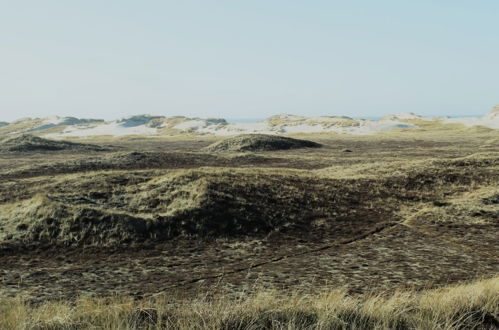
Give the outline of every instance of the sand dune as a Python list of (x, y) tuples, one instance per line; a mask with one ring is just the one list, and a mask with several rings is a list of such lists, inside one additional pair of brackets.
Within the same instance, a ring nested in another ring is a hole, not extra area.
[(499, 106), (495, 106), (487, 115), (480, 117), (465, 117), (461, 118), (447, 117), (426, 117), (411, 113), (399, 113), (385, 116), (377, 120), (361, 119), (355, 119), (343, 116), (329, 116), (309, 117), (286, 114), (279, 114), (258, 122), (240, 122), (230, 123), (220, 118), (190, 118), (181, 116), (167, 117), (163, 116), (137, 115), (106, 122), (98, 119), (80, 119), (72, 117), (26, 118), (10, 123), (0, 123), (0, 136), (4, 135), (34, 132), (49, 138), (78, 137), (86, 137), (103, 135), (116, 136), (137, 135), (162, 136), (196, 135), (227, 136), (245, 134), (277, 134), (300, 133), (321, 133), (354, 134), (365, 135), (385, 131), (407, 129), (417, 129), (429, 123), (433, 125), (460, 124), (466, 127), (481, 126), (499, 130)]

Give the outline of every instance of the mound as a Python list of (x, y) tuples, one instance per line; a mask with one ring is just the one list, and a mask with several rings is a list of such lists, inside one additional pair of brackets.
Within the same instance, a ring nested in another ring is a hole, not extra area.
[[(193, 153), (167, 152), (153, 152), (149, 151), (139, 152), (135, 151), (133, 152), (125, 152), (107, 153), (86, 158), (66, 161), (36, 163), (23, 166), (18, 166), (10, 170), (6, 170), (0, 169), (0, 178), (24, 178), (42, 175), (49, 175), (67, 173), (74, 173), (101, 170), (127, 170), (150, 169), (167, 169), (190, 168), (205, 166), (217, 167), (255, 165), (274, 167), (283, 167), (287, 166), (285, 159), (275, 157), (251, 154), (223, 154)], [(295, 161), (292, 168), (309, 168), (311, 162), (305, 161)]]
[(279, 136), (260, 134), (245, 134), (223, 140), (206, 147), (207, 151), (217, 152), (224, 151), (240, 152), (247, 151), (262, 151), (285, 150), (303, 148), (318, 148), (322, 145), (311, 141)]
[[(69, 176), (58, 182), (42, 187), (35, 193), (23, 194), (24, 200), (4, 205), (0, 219), (0, 247), (111, 246), (126, 244), (164, 241), (179, 237), (227, 237), (261, 235), (274, 231), (294, 231), (313, 227), (312, 221), (318, 218), (324, 219), (320, 232), (313, 232), (313, 237), (321, 237), (324, 228), (329, 228), (334, 235), (349, 237), (368, 230), (389, 218), (393, 210), (388, 207), (373, 209), (371, 204), (380, 198), (368, 193), (354, 193), (355, 184), (346, 185), (342, 182), (315, 180), (309, 177), (258, 171), (234, 171), (211, 169), (197, 170), (182, 170), (158, 175), (154, 173), (91, 173), (87, 175)], [(352, 193), (358, 195), (355, 199), (351, 198)], [(344, 225), (355, 222), (356, 226)]]
[(165, 118), (166, 117), (161, 116), (141, 115), (137, 115), (133, 116), (127, 117), (117, 120), (117, 122), (120, 126), (127, 127), (134, 127), (139, 126), (146, 125), (155, 120), (157, 120)]
[(6, 139), (0, 142), (0, 151), (6, 152), (20, 152), (43, 151), (60, 151), (64, 150), (79, 151), (102, 151), (106, 149), (96, 145), (76, 143), (65, 141), (57, 141), (46, 139), (31, 135), (27, 134), (15, 137)]
[[(0, 216), (0, 247), (109, 246), (134, 243), (141, 244), (168, 240), (180, 237), (227, 237), (263, 235), (273, 232), (298, 232), (318, 240), (357, 236), (397, 221), (399, 211), (406, 207), (412, 208), (422, 202), (431, 203), (444, 210), (442, 201), (455, 192), (485, 183), (496, 187), (498, 178), (499, 154), (485, 153), (456, 159), (423, 161), (409, 164), (397, 174), (386, 164), (377, 164), (370, 172), (372, 176), (342, 175), (337, 179), (321, 170), (319, 176), (314, 176), (308, 171), (261, 169), (229, 169), (205, 168), (193, 170), (94, 172), (61, 177), (56, 181), (50, 180), (38, 185), (16, 183), (16, 190), (0, 190), (0, 200), (3, 204)], [(497, 214), (497, 188), (475, 196), (476, 202), (470, 207), (469, 216)], [(138, 161), (145, 154), (135, 153), (124, 157)], [(463, 212), (449, 208), (448, 213), (452, 218)], [(360, 173), (367, 170), (359, 168)]]

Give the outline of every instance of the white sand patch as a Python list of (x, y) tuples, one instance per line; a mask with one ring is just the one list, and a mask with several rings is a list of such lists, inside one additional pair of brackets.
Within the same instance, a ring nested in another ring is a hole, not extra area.
[(131, 127), (135, 127), (149, 124), (152, 120), (164, 119), (165, 117), (160, 116), (142, 115), (133, 115), (135, 116), (130, 116), (119, 119), (115, 121), (115, 122), (121, 126), (129, 128)]
[(398, 113), (385, 116), (380, 119), (381, 120), (410, 120), (432, 121), (440, 120), (442, 118), (440, 117), (434, 117), (436, 116), (431, 117), (418, 115), (411, 112), (407, 112), (405, 113)]
[(437, 120), (444, 124), (461, 124), (467, 127), (482, 126), (494, 129), (499, 129), (499, 104), (498, 106), (493, 107), (491, 111), (487, 114), (481, 117), (442, 117), (438, 118), (434, 117), (433, 120)]
[(227, 120), (219, 118), (215, 118), (203, 119), (195, 118), (193, 119), (189, 119), (172, 127), (175, 129), (181, 130), (196, 131), (200, 130), (203, 128), (210, 127), (213, 129), (217, 129), (226, 125), (228, 125)]
[[(381, 120), (377, 121), (365, 120), (354, 120), (348, 117), (329, 116), (309, 117), (282, 114), (271, 117), (264, 121), (248, 123), (223, 123), (197, 119), (186, 121), (175, 126), (173, 128), (199, 134), (206, 135), (226, 136), (242, 134), (274, 134), (297, 133), (310, 133), (331, 132), (349, 134), (373, 134), (380, 131), (395, 129), (402, 129), (415, 128), (418, 126), (393, 120)], [(348, 125), (340, 124), (336, 125), (333, 123), (346, 123), (351, 121), (353, 125)]]
[(206, 127), (207, 125), (206, 121), (204, 120), (189, 120), (176, 125), (173, 127), (174, 129), (185, 130), (197, 130), (203, 127)]
[(44, 119), (42, 123), (43, 124), (47, 124), (58, 125), (64, 122), (67, 118), (56, 116), (53, 116), (45, 118)]
[(321, 132), (334, 131), (329, 128), (327, 128), (321, 125), (317, 124), (312, 125), (308, 124), (301, 124), (297, 125), (282, 125), (281, 128), (281, 132), (286, 133), (314, 133)]
[(499, 117), (491, 113), (480, 118), (475, 117), (465, 118), (444, 118), (440, 120), (444, 123), (453, 124), (460, 124), (464, 125), (468, 127), (477, 126), (482, 126), (494, 129), (499, 129)]
[(223, 119), (215, 118), (200, 118), (170, 117), (143, 115), (132, 116), (108, 122), (91, 119), (80, 119), (72, 117), (61, 117), (57, 116), (39, 119), (24, 118), (8, 124), (11, 125), (33, 123), (25, 128), (12, 127), (13, 132), (6, 130), (4, 134), (42, 131), (57, 126), (63, 126), (61, 132), (44, 135), (53, 138), (70, 137), (86, 137), (100, 135), (122, 136), (135, 135), (160, 136), (161, 134), (172, 135), (172, 131), (161, 129), (167, 127), (175, 129), (173, 135), (191, 134), (198, 135), (213, 135), (224, 136), (244, 134), (326, 133), (327, 132), (345, 134), (374, 134), (381, 131), (404, 129), (413, 129), (419, 127), (407, 121), (414, 120), (426, 120), (444, 124), (448, 123), (461, 124), (469, 127), (479, 125), (499, 130), (499, 107), (494, 107), (490, 113), (482, 117), (464, 118), (423, 117), (409, 112), (390, 115), (377, 120), (358, 119), (342, 116), (324, 116), (308, 117), (285, 114), (279, 114), (257, 122), (249, 122), (229, 123)]
[(95, 126), (85, 126), (75, 125), (68, 127), (59, 133), (50, 134), (44, 135), (47, 137), (57, 138), (60, 137), (66, 137), (70, 136), (75, 137), (87, 137), (101, 135), (121, 136), (132, 135), (153, 135), (157, 133), (156, 128), (152, 128), (145, 125), (127, 127), (120, 125), (117, 121), (108, 123)]
[(198, 131), (206, 134), (210, 134), (220, 136), (225, 136), (243, 134), (252, 134), (256, 133), (267, 134), (274, 134), (278, 132), (272, 130), (269, 126), (267, 122), (263, 121), (262, 122), (248, 123), (233, 123), (221, 125), (211, 125), (198, 129)]
[[(390, 119), (378, 120), (355, 120), (345, 117), (314, 117), (308, 118), (289, 115), (280, 115), (279, 119), (288, 118), (288, 120), (282, 120), (277, 124), (272, 124), (275, 120), (275, 116), (264, 121), (245, 123), (228, 123), (222, 119), (191, 119), (177, 124), (172, 128), (182, 131), (178, 134), (191, 134), (225, 136), (244, 134), (274, 134), (297, 133), (313, 133), (330, 132), (344, 134), (372, 134), (382, 131), (397, 129), (405, 129), (416, 128), (418, 126)], [(61, 132), (44, 135), (51, 138), (72, 137), (87, 137), (101, 135), (121, 136), (132, 135), (159, 135), (159, 129), (165, 124), (152, 127), (149, 123), (152, 117), (144, 116), (135, 116), (127, 119), (122, 119), (106, 123), (99, 123), (70, 125)], [(340, 123), (347, 123), (352, 120), (351, 126)], [(52, 119), (53, 124), (57, 119)]]
[(361, 135), (366, 134), (374, 134), (381, 131), (400, 129), (406, 129), (417, 128), (416, 125), (409, 124), (391, 120), (374, 121), (366, 120), (355, 121), (358, 125), (347, 126), (335, 125), (326, 126), (318, 124), (312, 125), (307, 124), (291, 125), (281, 125), (281, 131), (287, 133), (309, 133), (330, 132), (342, 134), (357, 134)]
[(307, 121), (330, 122), (341, 122), (354, 120), (352, 118), (344, 116), (320, 116), (318, 117), (313, 117), (307, 118)]
[[(328, 117), (327, 120), (320, 120), (322, 117), (315, 117), (298, 124), (282, 124), (275, 127), (280, 133), (310, 133), (331, 132), (343, 134), (373, 134), (382, 131), (397, 129), (406, 129), (417, 128), (417, 125), (410, 124), (392, 120), (355, 120), (352, 124), (347, 126), (343, 125), (331, 125), (331, 123), (346, 121), (352, 121), (352, 118), (342, 117)], [(338, 120), (338, 118), (342, 118), (344, 120)]]
[[(317, 118), (312, 119), (314, 123), (309, 124), (307, 120), (301, 123), (296, 123), (293, 118), (290, 124), (285, 124), (271, 125), (266, 121), (251, 123), (233, 123), (221, 126), (217, 125), (208, 125), (204, 127), (196, 127), (194, 130), (199, 133), (221, 136), (235, 135), (240, 134), (274, 134), (297, 133), (311, 133), (330, 132), (348, 134), (373, 134), (377, 132), (396, 129), (406, 129), (417, 128), (416, 125), (390, 120), (375, 121), (363, 120), (355, 121), (355, 125), (350, 126), (332, 125), (330, 120), (323, 123), (317, 122)], [(332, 122), (338, 122), (336, 119)]]
[(365, 120), (360, 122), (359, 126), (346, 127), (346, 133), (353, 134), (373, 134), (382, 131), (401, 129), (414, 129), (419, 126), (415, 125), (393, 120), (385, 120)]
[(309, 118), (307, 117), (302, 116), (287, 114), (278, 114), (268, 118), (267, 120), (272, 120), (272, 119), (276, 120), (291, 121), (305, 120)]
[(79, 125), (91, 124), (96, 123), (103, 122), (103, 120), (91, 119), (80, 119), (73, 117), (63, 117), (53, 116), (51, 117), (43, 118), (43, 120), (34, 126), (28, 131), (41, 131), (50, 129), (56, 127), (60, 126)]

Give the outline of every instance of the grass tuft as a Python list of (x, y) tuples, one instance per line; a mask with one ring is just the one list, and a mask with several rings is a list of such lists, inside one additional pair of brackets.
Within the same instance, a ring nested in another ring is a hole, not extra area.
[(73, 302), (47, 302), (34, 306), (20, 299), (0, 299), (0, 329), (244, 329), (493, 329), (499, 326), (499, 276), (469, 284), (465, 284), (418, 292), (408, 291), (382, 295), (359, 296), (351, 297), (343, 289), (316, 295), (282, 295), (274, 291), (265, 291), (243, 298), (231, 298), (223, 297), (192, 300), (179, 300), (165, 296), (147, 300), (135, 301), (130, 298), (101, 299), (86, 297), (82, 297)]

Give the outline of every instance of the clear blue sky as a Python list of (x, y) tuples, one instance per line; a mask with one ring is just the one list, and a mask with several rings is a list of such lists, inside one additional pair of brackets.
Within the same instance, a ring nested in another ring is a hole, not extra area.
[(320, 1), (286, 0), (177, 1), (81, 0), (66, 1), (44, 0), (0, 0), (0, 120), (9, 121), (25, 116), (36, 117), (56, 115), (111, 119), (133, 114), (181, 115), (206, 117), (247, 118), (263, 117), (282, 112), (306, 115), (333, 115), (370, 116), (409, 111), (429, 115), (482, 115), (499, 102), (499, 1), (439, 0)]

